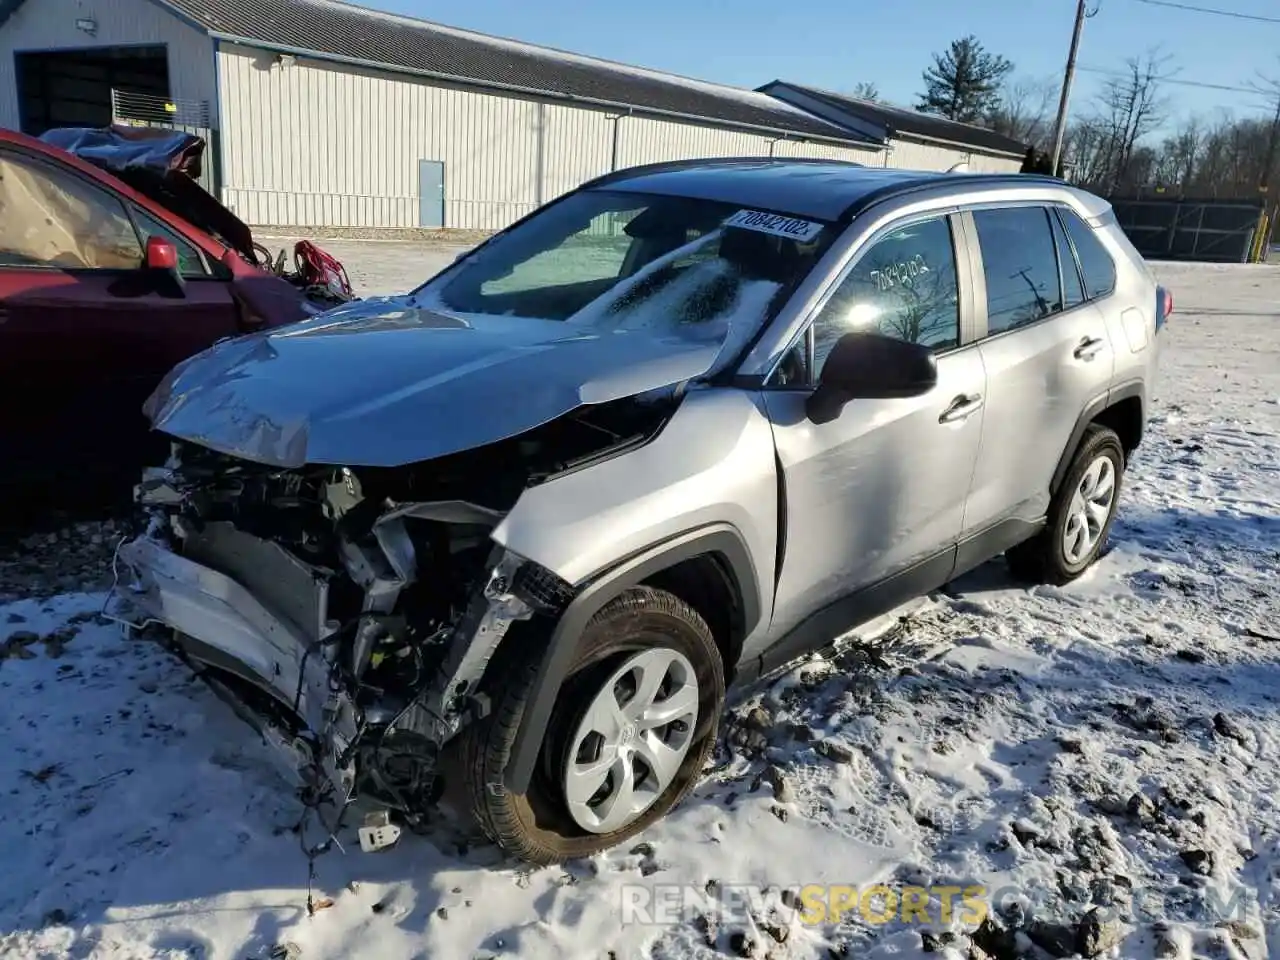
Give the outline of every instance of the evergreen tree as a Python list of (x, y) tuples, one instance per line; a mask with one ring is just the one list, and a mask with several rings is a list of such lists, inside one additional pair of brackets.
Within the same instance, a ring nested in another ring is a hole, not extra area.
[(923, 112), (937, 114), (960, 122), (977, 123), (988, 117), (999, 104), (1002, 83), (1013, 68), (1013, 64), (1003, 57), (986, 51), (973, 35), (953, 41), (946, 52), (934, 55), (934, 64), (922, 73), (926, 88), (917, 107)]

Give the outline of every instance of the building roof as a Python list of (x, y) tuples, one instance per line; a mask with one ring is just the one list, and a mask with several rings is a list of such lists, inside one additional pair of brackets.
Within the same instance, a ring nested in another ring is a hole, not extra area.
[(335, 0), (157, 0), (217, 38), (265, 48), (405, 72), (461, 83), (640, 112), (749, 128), (800, 139), (817, 139), (874, 147), (876, 143), (758, 91), (721, 85), (468, 31), (403, 16), (375, 11)]
[[(984, 128), (879, 102), (874, 102), (782, 80), (776, 80), (757, 89), (778, 96), (785, 96), (789, 90), (829, 108), (880, 128), (886, 139), (902, 134), (948, 142), (1011, 155), (1024, 156), (1028, 145), (1015, 139)], [(829, 120), (832, 114), (824, 114)]]

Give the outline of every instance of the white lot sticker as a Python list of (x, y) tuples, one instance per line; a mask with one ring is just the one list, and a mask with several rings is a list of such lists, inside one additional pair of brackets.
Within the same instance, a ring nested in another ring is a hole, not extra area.
[(823, 224), (759, 211), (741, 210), (730, 217), (724, 222), (724, 226), (752, 230), (805, 242), (812, 240), (823, 229)]

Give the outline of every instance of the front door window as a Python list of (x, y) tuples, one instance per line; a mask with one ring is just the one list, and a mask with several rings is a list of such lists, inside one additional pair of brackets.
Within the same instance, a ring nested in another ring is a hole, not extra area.
[(938, 217), (907, 224), (878, 239), (862, 254), (815, 319), (816, 368), (819, 372), (832, 347), (844, 333), (873, 331), (902, 340), (927, 345), (940, 352), (959, 344), (960, 330), (955, 252), (948, 218)]
[(141, 266), (143, 255), (142, 244), (122, 203), (108, 192), (62, 170), (12, 154), (0, 153), (0, 266), (51, 267), (66, 269), (135, 269)]

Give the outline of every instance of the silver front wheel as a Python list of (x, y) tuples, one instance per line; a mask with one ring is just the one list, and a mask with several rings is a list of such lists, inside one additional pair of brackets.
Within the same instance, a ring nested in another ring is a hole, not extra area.
[(1063, 532), (1063, 553), (1069, 564), (1078, 564), (1091, 553), (1103, 535), (1115, 505), (1117, 488), (1114, 462), (1108, 455), (1098, 455), (1085, 471), (1071, 499)]
[(572, 736), (562, 779), (569, 813), (581, 830), (601, 835), (619, 830), (642, 815), (672, 785), (690, 748), (697, 723), (700, 697), (697, 678), (690, 660), (678, 651), (658, 646), (629, 656), (607, 679), (589, 703)]

